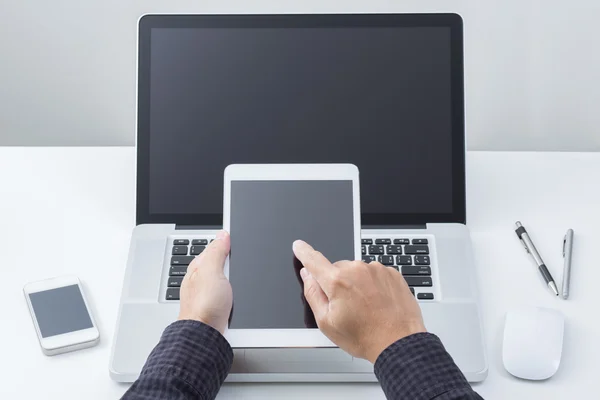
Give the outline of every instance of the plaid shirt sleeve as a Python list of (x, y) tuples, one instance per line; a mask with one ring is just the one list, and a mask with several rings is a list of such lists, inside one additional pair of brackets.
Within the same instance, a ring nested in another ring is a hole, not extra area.
[(400, 339), (383, 351), (376, 361), (375, 366), (375, 373), (388, 400), (410, 399), (415, 400), (444, 400), (467, 399), (483, 399), (471, 387), (442, 344), (438, 337), (429, 333), (419, 333)]
[(211, 400), (215, 398), (231, 367), (233, 360), (233, 352), (227, 341), (218, 331), (207, 325), (200, 322), (188, 320), (181, 320), (173, 323), (166, 328), (158, 344), (151, 353), (138, 379), (124, 395), (122, 399), (129, 400), (174, 399), (190, 399)]

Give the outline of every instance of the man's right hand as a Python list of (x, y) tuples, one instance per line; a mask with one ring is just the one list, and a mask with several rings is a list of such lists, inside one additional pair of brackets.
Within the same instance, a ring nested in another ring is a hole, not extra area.
[(401, 338), (420, 332), (426, 332), (420, 309), (403, 276), (394, 269), (386, 267), (376, 262), (368, 264), (361, 261), (343, 261), (332, 264), (319, 252), (303, 241), (294, 241), (293, 251), (304, 267), (300, 272), (304, 283), (304, 294), (314, 314), (319, 329), (334, 343), (353, 356), (366, 359), (374, 363), (383, 350)]

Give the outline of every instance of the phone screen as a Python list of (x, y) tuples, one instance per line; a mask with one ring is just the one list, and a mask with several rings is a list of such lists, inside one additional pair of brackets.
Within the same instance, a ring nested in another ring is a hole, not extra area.
[(40, 330), (41, 336), (44, 338), (86, 329), (94, 327), (92, 322), (79, 287), (78, 285), (71, 285), (62, 287), (28, 294)]
[(274, 181), (232, 181), (230, 217), (231, 251), (229, 269), (229, 277), (233, 290), (234, 301), (230, 329), (283, 329), (316, 328), (314, 317), (303, 295), (303, 284), (299, 272), (302, 266), (293, 254), (292, 245), (296, 239), (302, 239), (324, 254), (332, 262), (355, 259), (353, 207), (353, 184), (352, 180)]

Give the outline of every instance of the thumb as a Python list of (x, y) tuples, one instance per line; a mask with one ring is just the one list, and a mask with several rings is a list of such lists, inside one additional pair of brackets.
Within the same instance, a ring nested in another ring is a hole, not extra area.
[(222, 230), (217, 233), (216, 237), (198, 257), (198, 261), (202, 268), (211, 272), (222, 273), (225, 261), (230, 251), (230, 236), (226, 231)]
[(321, 329), (320, 322), (324, 321), (329, 309), (329, 300), (319, 284), (306, 268), (301, 268), (300, 274), (304, 283), (304, 295), (315, 317), (315, 320)]

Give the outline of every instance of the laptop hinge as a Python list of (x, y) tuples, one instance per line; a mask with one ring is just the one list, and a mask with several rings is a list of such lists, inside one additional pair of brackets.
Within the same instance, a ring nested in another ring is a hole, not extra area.
[[(426, 229), (426, 224), (409, 224), (405, 225), (363, 225), (361, 229), (414, 229)], [(176, 225), (175, 228), (177, 230), (217, 230), (222, 229), (222, 226), (214, 225)]]
[(363, 224), (362, 229), (414, 229), (427, 229), (426, 224), (407, 224), (405, 225), (364, 225)]
[(218, 230), (222, 229), (222, 226), (218, 225), (181, 225), (177, 224), (175, 227), (176, 230)]

